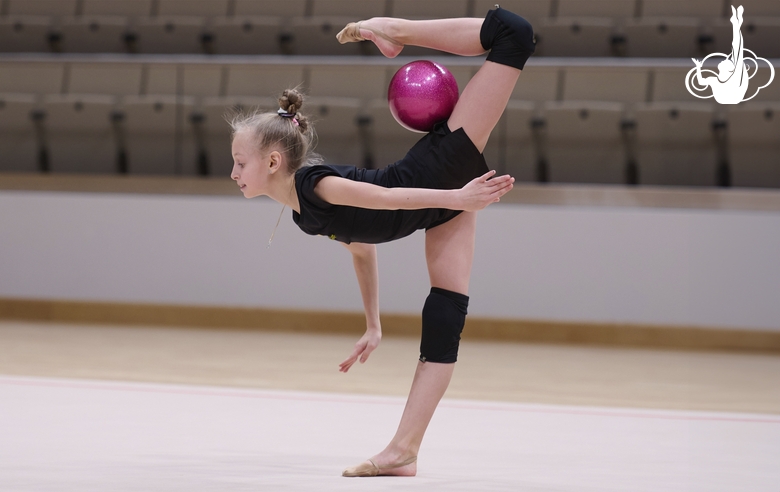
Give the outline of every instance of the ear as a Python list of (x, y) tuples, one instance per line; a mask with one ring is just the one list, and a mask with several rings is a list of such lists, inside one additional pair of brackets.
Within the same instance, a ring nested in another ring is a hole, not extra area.
[(282, 168), (283, 164), (283, 159), (281, 153), (278, 151), (272, 151), (268, 157), (269, 175), (278, 172)]

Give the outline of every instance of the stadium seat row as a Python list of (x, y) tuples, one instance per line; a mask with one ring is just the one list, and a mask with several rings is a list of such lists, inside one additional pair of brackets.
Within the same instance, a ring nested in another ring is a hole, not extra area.
[[(85, 15), (59, 18), (36, 16), (0, 16), (0, 52), (132, 53), (279, 54), (325, 55), (379, 55), (370, 42), (339, 45), (334, 36), (352, 17), (315, 16), (284, 17), (278, 16), (233, 16), (229, 17), (165, 16), (144, 17), (102, 16)], [(712, 52), (731, 52), (732, 26), (727, 19), (720, 18), (707, 20), (691, 17), (662, 18), (656, 17), (616, 19), (604, 17), (561, 17), (539, 19), (535, 24), (537, 40), (537, 56), (578, 56), (685, 57), (702, 56)], [(742, 31), (746, 47), (765, 58), (780, 57), (780, 15), (773, 17), (762, 16), (746, 21)], [(403, 54), (421, 56), (434, 52), (420, 48), (407, 47)]]
[[(372, 16), (390, 16), (410, 18), (425, 18), (481, 16), (496, 4), (495, 0), (289, 0), (282, 1), (273, 0), (1, 0), (0, 15), (51, 15), (55, 16), (94, 15), (146, 16), (191, 15), (212, 17), (254, 15), (287, 16), (347, 16), (353, 18), (366, 18)], [(692, 16), (705, 18), (730, 16), (729, 4), (720, 0), (506, 0), (497, 3), (533, 21), (543, 17), (591, 16), (606, 17), (657, 17)], [(748, 18), (752, 16), (780, 15), (780, 4), (775, 0), (742, 0), (738, 3), (745, 7)]]
[[(625, 182), (627, 163), (642, 169), (642, 178), (633, 177), (634, 182), (661, 184), (696, 185), (715, 185), (715, 164), (728, 161), (736, 171), (733, 183), (742, 186), (780, 186), (780, 167), (776, 160), (780, 130), (780, 103), (744, 104), (724, 112), (721, 107), (706, 103), (657, 102), (630, 105), (612, 102), (576, 101), (539, 103), (528, 101), (511, 101), (485, 153), (491, 166), (514, 173), (520, 179), (612, 183)], [(188, 96), (150, 95), (145, 96), (0, 94), (0, 171), (117, 172), (140, 174), (228, 174), (231, 167), (229, 126), (225, 117), (242, 108), (259, 107), (273, 110), (276, 101), (270, 98), (224, 97), (196, 99)], [(384, 98), (365, 102), (355, 98), (311, 97), (307, 108), (319, 134), (319, 150), (330, 163), (380, 167), (399, 159), (420, 136), (402, 129), (391, 117)]]
[[(0, 92), (38, 94), (89, 94), (121, 96), (154, 94), (191, 96), (196, 98), (241, 96), (256, 97), (270, 97), (289, 87), (302, 86), (310, 95), (318, 97), (349, 97), (367, 101), (384, 97), (391, 77), (398, 68), (411, 60), (399, 58), (392, 60), (379, 59), (373, 64), (362, 63), (356, 58), (323, 59), (267, 58), (262, 60), (251, 58), (242, 63), (233, 58), (210, 59), (203, 62), (195, 62), (128, 57), (90, 59), (86, 57), (71, 57), (69, 61), (50, 55), (22, 59), (8, 55), (0, 58)], [(567, 64), (563, 61), (529, 66), (521, 76), (511, 98), (526, 101), (596, 101), (634, 103), (661, 101), (693, 102), (698, 100), (685, 89), (685, 76), (694, 67), (692, 62), (637, 63), (631, 60), (612, 62)], [(461, 90), (479, 67), (480, 59), (452, 59), (452, 63), (443, 62), (454, 75)], [(780, 101), (780, 84), (776, 81), (755, 96), (757, 102)], [(753, 88), (768, 82), (770, 74), (768, 67), (762, 66), (750, 83)]]

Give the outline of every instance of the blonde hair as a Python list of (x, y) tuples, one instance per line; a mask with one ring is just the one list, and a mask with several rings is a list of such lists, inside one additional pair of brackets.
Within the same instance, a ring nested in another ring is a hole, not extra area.
[(278, 145), (285, 158), (288, 173), (292, 174), (303, 166), (318, 164), (322, 162), (322, 157), (313, 152), (317, 139), (315, 131), (309, 119), (300, 112), (304, 99), (303, 95), (296, 89), (287, 89), (279, 99), (279, 105), (284, 114), (277, 112), (264, 112), (258, 109), (247, 112), (239, 110), (234, 114), (226, 116), (232, 129), (231, 136), (231, 142), (238, 133), (249, 132), (254, 138), (258, 150), (265, 151), (274, 146)]

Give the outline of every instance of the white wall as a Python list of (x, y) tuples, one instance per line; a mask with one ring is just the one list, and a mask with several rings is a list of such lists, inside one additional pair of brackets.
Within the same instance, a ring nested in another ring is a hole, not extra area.
[[(188, 304), (360, 311), (362, 306), (348, 251), (328, 238), (307, 236), (296, 228), (287, 208), (271, 248), (265, 248), (281, 207), (265, 198), (248, 201), (241, 197), (1, 191), (0, 196), (0, 297)], [(542, 206), (497, 204), (480, 213), (476, 254), (472, 276), (470, 315), (484, 317), (597, 322), (618, 322), (780, 330), (780, 213), (712, 210)], [(419, 232), (409, 238), (379, 246), (381, 306), (384, 312), (419, 313), (429, 288), (423, 253), (424, 234)]]

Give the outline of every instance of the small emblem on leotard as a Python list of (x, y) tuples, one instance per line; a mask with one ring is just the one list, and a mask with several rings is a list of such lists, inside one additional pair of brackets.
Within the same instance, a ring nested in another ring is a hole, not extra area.
[(334, 234), (332, 234), (328, 236), (331, 240), (335, 240), (336, 239), (336, 235)]
[[(744, 8), (740, 5), (737, 10), (732, 7), (733, 14), (730, 20), (733, 28), (732, 52), (728, 55), (721, 53), (712, 53), (702, 60), (692, 59), (696, 66), (687, 73), (685, 81), (686, 88), (695, 97), (704, 99), (712, 97), (720, 104), (736, 104), (754, 98), (760, 90), (768, 86), (774, 78), (774, 67), (769, 61), (758, 56), (750, 50), (744, 47), (741, 30)], [(758, 72), (758, 60), (764, 61), (770, 69), (769, 81), (762, 86), (758, 87), (752, 95), (746, 97), (750, 79)], [(703, 62), (712, 57), (722, 57), (723, 59), (718, 65), (718, 73), (707, 69), (702, 70)], [(710, 95), (700, 95), (695, 92), (705, 92), (708, 87), (713, 91)], [(705, 78), (704, 73), (713, 75)], [(753, 56), (746, 56), (746, 52)]]

